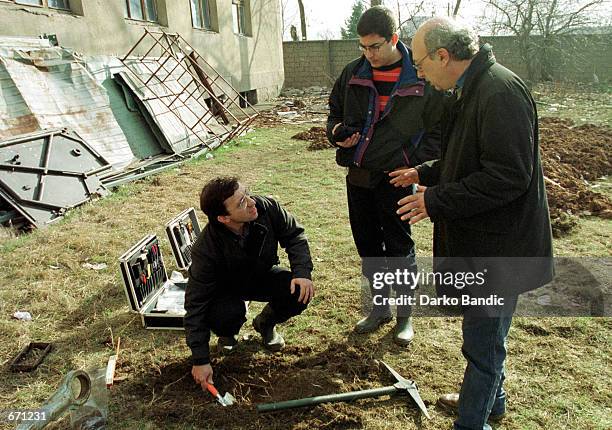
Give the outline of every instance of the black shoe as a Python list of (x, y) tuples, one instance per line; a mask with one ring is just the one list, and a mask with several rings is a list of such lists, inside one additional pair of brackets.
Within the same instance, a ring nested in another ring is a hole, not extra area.
[[(446, 409), (456, 413), (458, 411), (459, 397), (459, 393), (451, 393), (442, 395), (438, 399), (438, 404)], [(504, 412), (500, 414), (490, 414), (487, 420), (494, 421), (499, 421), (503, 419), (506, 413)]]
[(259, 315), (254, 318), (253, 323), (254, 328), (262, 337), (262, 342), (265, 348), (273, 352), (281, 351), (285, 346), (285, 342), (282, 336), (276, 331), (275, 324), (270, 322), (271, 318), (269, 311), (266, 311), (267, 305)]
[(411, 317), (397, 317), (397, 324), (394, 331), (393, 341), (397, 344), (403, 346), (409, 345), (412, 340), (414, 336), (414, 331)]
[(368, 316), (358, 321), (354, 327), (354, 331), (359, 334), (371, 333), (377, 330), (381, 326), (390, 322), (393, 318), (391, 314), (386, 314), (378, 315), (373, 312), (371, 312)]
[(228, 354), (234, 351), (238, 345), (238, 341), (236, 336), (219, 336), (217, 346), (219, 352), (223, 354)]

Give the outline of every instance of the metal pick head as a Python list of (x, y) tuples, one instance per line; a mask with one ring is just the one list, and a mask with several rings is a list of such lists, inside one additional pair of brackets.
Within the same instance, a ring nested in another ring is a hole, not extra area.
[(393, 375), (398, 382), (394, 385), (397, 389), (406, 391), (414, 401), (417, 405), (423, 414), (429, 419), (431, 418), (423, 401), (419, 394), (417, 386), (415, 382), (407, 379), (403, 377), (396, 371), (388, 365), (383, 361), (381, 359), (381, 363), (389, 370), (389, 372)]

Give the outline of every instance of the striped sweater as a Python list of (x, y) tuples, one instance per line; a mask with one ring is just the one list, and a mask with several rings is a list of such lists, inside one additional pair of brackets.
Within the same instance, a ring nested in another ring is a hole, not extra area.
[(379, 108), (381, 112), (384, 110), (387, 103), (390, 98), (393, 89), (399, 78), (401, 71), (402, 61), (401, 59), (395, 63), (378, 68), (372, 68), (373, 74), (373, 82), (379, 94)]

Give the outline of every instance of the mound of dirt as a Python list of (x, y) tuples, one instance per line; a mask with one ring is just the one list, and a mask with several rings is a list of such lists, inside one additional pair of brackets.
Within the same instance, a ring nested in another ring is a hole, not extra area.
[(608, 127), (599, 126), (588, 124), (577, 126), (570, 120), (553, 118), (541, 118), (540, 123), (540, 141), (544, 173), (553, 229), (556, 238), (570, 232), (577, 223), (576, 216), (593, 215), (608, 219), (612, 218), (612, 202), (607, 196), (593, 191), (589, 183), (599, 178), (612, 174), (612, 130)]
[(309, 141), (312, 143), (306, 148), (309, 150), (319, 150), (323, 149), (334, 148), (327, 138), (326, 131), (324, 127), (316, 127), (311, 127), (308, 131), (304, 131), (292, 136), (292, 139), (295, 139)]

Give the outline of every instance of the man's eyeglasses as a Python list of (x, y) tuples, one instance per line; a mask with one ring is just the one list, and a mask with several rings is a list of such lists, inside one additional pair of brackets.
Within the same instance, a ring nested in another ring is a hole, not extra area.
[(439, 49), (440, 48), (437, 48), (427, 52), (425, 56), (424, 56), (419, 60), (415, 62), (413, 62), (413, 66), (416, 71), (421, 71), (422, 69), (423, 61), (428, 57)]
[(249, 190), (247, 189), (246, 189), (243, 196), (240, 200), (238, 204), (238, 206), (240, 209), (244, 209), (247, 207), (248, 201), (251, 195)]
[(368, 52), (369, 51), (373, 53), (377, 53), (382, 46), (389, 42), (390, 41), (386, 40), (385, 41), (373, 44), (366, 46), (359, 44), (359, 50), (364, 53)]

